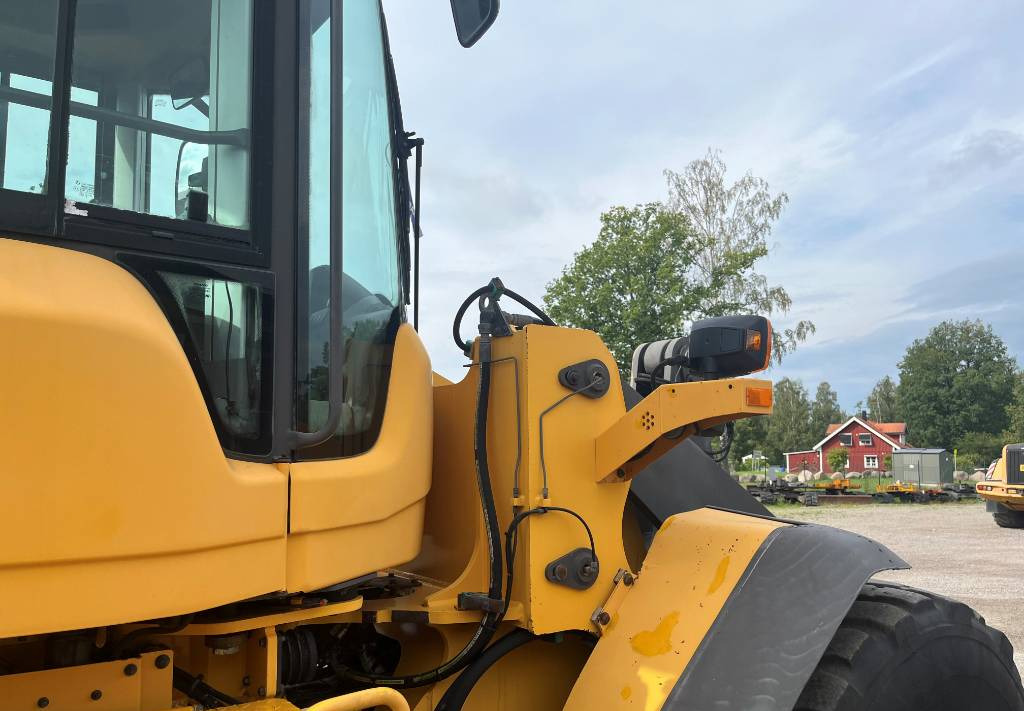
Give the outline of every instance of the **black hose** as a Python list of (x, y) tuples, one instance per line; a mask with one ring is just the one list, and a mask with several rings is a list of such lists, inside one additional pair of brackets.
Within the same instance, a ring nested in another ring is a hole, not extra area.
[(485, 612), (470, 640), (459, 653), (433, 670), (406, 676), (393, 676), (360, 672), (339, 663), (332, 664), (335, 673), (344, 678), (368, 685), (388, 686), (394, 688), (411, 688), (435, 683), (463, 669), (480, 656), (490, 642), (505, 614), (505, 608), (501, 605), (503, 568), (499, 526), (489, 474), (487, 446), (487, 419), (491, 380), (491, 367), (490, 338), (485, 336), (481, 342), (481, 364), (475, 422), (474, 447), (477, 482), (484, 516), (490, 566), (487, 597), (499, 603), (496, 610)]
[(522, 628), (517, 628), (489, 647), (454, 681), (442, 697), (434, 711), (460, 711), (475, 685), (492, 666), (508, 653), (538, 638), (528, 631)]
[(543, 325), (553, 326), (557, 325), (546, 313), (527, 299), (519, 294), (495, 283), (496, 279), (487, 285), (479, 288), (470, 294), (460, 306), (456, 313), (453, 324), (453, 338), (461, 352), (468, 354), (471, 347), (471, 342), (463, 341), (460, 332), (461, 322), (466, 312), (475, 300), (487, 294), (494, 294), (498, 297), (506, 295), (526, 308), (539, 318)]

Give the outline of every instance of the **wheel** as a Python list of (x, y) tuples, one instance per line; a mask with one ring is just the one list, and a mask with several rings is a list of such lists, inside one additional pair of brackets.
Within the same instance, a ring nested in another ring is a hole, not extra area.
[(866, 583), (832, 640), (794, 707), (794, 711), (1007, 711), (1024, 710), (1024, 690), (1012, 657), (1013, 649), (1004, 634), (987, 626), (982, 618), (964, 604), (925, 592), (895, 584)]
[(1004, 528), (1024, 528), (1024, 512), (1009, 510), (993, 513), (993, 517), (997, 525)]

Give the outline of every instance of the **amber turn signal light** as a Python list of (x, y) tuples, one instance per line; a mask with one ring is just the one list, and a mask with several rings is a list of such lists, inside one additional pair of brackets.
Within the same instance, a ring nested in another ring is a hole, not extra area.
[(773, 392), (771, 387), (746, 387), (746, 402), (747, 406), (768, 408), (772, 407), (773, 397)]

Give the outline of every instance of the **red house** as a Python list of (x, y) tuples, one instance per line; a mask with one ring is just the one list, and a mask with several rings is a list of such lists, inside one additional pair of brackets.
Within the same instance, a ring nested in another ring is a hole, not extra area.
[(854, 416), (844, 423), (829, 425), (824, 439), (808, 450), (786, 453), (786, 469), (790, 472), (799, 472), (804, 469), (815, 472), (833, 473), (828, 463), (828, 452), (841, 446), (850, 452), (846, 470), (859, 472), (883, 469), (886, 456), (906, 446), (906, 423), (876, 423), (862, 416)]

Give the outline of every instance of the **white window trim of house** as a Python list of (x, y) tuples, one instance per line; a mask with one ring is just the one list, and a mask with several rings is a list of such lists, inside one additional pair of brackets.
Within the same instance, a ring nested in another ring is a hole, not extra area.
[(873, 446), (873, 436), (869, 433), (858, 433), (858, 442), (860, 446)]
[(864, 460), (864, 469), (878, 469), (878, 455), (865, 455)]

